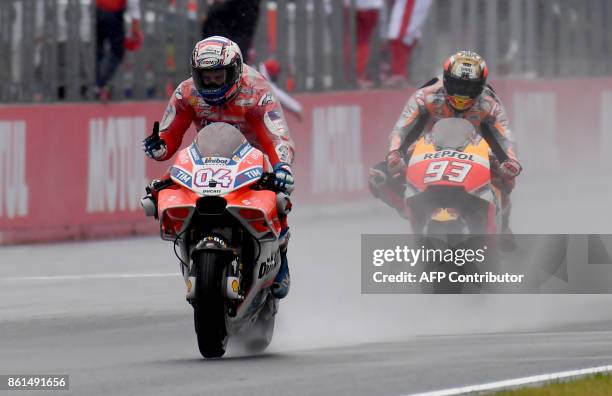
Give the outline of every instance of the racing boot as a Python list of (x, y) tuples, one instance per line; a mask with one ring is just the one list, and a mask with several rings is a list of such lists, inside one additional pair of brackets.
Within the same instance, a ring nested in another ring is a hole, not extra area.
[(281, 239), (280, 249), (281, 263), (280, 268), (271, 287), (271, 291), (273, 296), (278, 299), (284, 298), (288, 295), (290, 287), (290, 276), (287, 255), (287, 249), (289, 237), (288, 228), (281, 231), (281, 235), (279, 239)]
[(409, 209), (405, 204), (403, 198), (403, 192), (404, 188), (398, 180), (390, 180), (387, 174), (386, 163), (383, 161), (370, 168), (369, 172), (368, 183), (371, 194), (396, 210), (405, 219), (411, 220), (411, 214)]
[(285, 298), (288, 294), (290, 287), (290, 276), (287, 257), (287, 250), (281, 251), (281, 264), (280, 268), (272, 285), (271, 290), (273, 296), (279, 299)]
[(502, 232), (500, 238), (500, 249), (505, 252), (509, 252), (514, 250), (518, 247), (513, 233), (510, 227), (509, 222), (510, 215), (511, 209), (511, 204), (509, 194), (502, 194)]

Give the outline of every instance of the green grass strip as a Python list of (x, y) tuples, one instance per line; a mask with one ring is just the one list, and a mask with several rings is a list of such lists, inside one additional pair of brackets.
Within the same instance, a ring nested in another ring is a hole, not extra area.
[(510, 391), (504, 391), (492, 394), (496, 396), (612, 396), (612, 375), (608, 374), (596, 374), (596, 375), (572, 381), (547, 384), (541, 387), (533, 388), (528, 388)]

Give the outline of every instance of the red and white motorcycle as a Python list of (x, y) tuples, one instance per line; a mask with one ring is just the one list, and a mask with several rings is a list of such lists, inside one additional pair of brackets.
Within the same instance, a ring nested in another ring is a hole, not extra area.
[(279, 301), (271, 295), (270, 287), (280, 267), (279, 239), (281, 228), (279, 217), (285, 216), (290, 208), (290, 202), (287, 196), (274, 190), (272, 168), (266, 156), (248, 142), (239, 130), (229, 124), (215, 123), (203, 128), (198, 134), (193, 144), (179, 152), (167, 178), (152, 184), (142, 202), (145, 212), (159, 220), (162, 239), (172, 241), (180, 247), (179, 257), (187, 289), (187, 301), (193, 306), (195, 327), (199, 349), (204, 357), (219, 357), (224, 355), (229, 337), (239, 334), (245, 339), (248, 350), (255, 352), (264, 350), (271, 341)]

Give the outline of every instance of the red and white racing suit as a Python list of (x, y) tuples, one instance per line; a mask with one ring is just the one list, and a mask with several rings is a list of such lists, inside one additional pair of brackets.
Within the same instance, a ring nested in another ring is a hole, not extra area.
[[(191, 78), (184, 81), (177, 87), (171, 97), (160, 126), (160, 137), (165, 143), (167, 147), (166, 155), (158, 160), (163, 161), (172, 157), (181, 145), (184, 134), (192, 124), (199, 130), (211, 123), (220, 122), (231, 124), (239, 129), (244, 135), (251, 145), (260, 150), (267, 155), (272, 166), (281, 163), (292, 164), (294, 157), (294, 144), (290, 136), (287, 124), (281, 106), (273, 95), (269, 84), (259, 72), (247, 65), (243, 65), (242, 76), (240, 82), (240, 91), (231, 101), (219, 106), (212, 106), (206, 103), (198, 93)], [(283, 215), (282, 224), (286, 229), (286, 217)]]
[(252, 145), (259, 149), (267, 155), (272, 165), (282, 162), (292, 165), (294, 156), (294, 147), (281, 106), (272, 94), (269, 84), (260, 73), (247, 65), (243, 65), (243, 71), (240, 83), (240, 92), (230, 101), (220, 106), (209, 106), (198, 93), (191, 78), (182, 82), (174, 92), (170, 100), (160, 126), (160, 137), (165, 143), (167, 147), (167, 154), (159, 160), (166, 160), (173, 156), (180, 146), (184, 135), (192, 123), (199, 130), (211, 123), (218, 122), (223, 122), (231, 124), (238, 128)]

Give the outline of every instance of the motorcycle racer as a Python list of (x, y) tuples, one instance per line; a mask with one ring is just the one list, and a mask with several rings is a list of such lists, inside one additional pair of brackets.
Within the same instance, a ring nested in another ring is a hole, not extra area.
[(463, 118), (470, 122), (486, 141), (491, 149), (493, 160), (491, 165), (493, 185), (501, 190), (502, 196), (502, 233), (511, 234), (509, 219), (511, 206), (510, 194), (515, 185), (515, 178), (521, 173), (522, 168), (516, 157), (514, 143), (505, 110), (499, 98), (491, 86), (486, 84), (488, 69), (484, 59), (473, 51), (460, 51), (446, 60), (443, 70), (443, 76), (434, 78), (417, 90), (409, 99), (390, 136), (389, 150), (385, 160), (370, 170), (369, 186), (373, 194), (395, 208), (406, 217), (411, 218), (403, 202), (403, 191), (400, 178), (405, 172), (406, 164), (414, 149), (414, 144), (423, 134), (429, 132), (437, 121), (444, 118)]
[[(288, 195), (294, 190), (294, 180), (291, 166), (294, 158), (294, 146), (280, 105), (273, 95), (269, 84), (259, 72), (244, 63), (241, 52), (237, 44), (223, 36), (213, 36), (196, 43), (191, 58), (192, 77), (180, 83), (172, 95), (161, 122), (159, 134), (154, 133), (143, 141), (143, 148), (147, 156), (158, 161), (164, 161), (172, 157), (180, 146), (185, 133), (192, 123), (199, 130), (211, 123), (224, 122), (235, 126), (242, 132), (250, 143), (267, 155), (275, 173), (275, 187)], [(283, 215), (280, 239), (281, 253), (281, 266), (272, 288), (273, 295), (278, 298), (283, 298), (288, 294), (290, 282), (287, 254), (289, 231), (286, 216)]]

